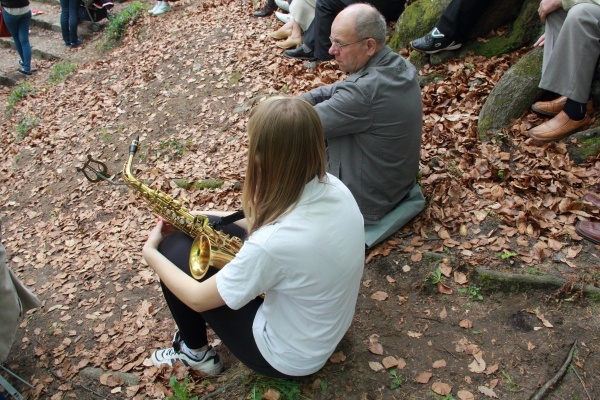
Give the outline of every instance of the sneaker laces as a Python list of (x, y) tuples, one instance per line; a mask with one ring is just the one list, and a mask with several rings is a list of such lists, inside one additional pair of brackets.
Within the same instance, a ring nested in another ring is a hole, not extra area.
[(444, 38), (445, 36), (444, 34), (439, 31), (437, 27), (436, 27), (431, 31), (430, 36), (434, 38)]

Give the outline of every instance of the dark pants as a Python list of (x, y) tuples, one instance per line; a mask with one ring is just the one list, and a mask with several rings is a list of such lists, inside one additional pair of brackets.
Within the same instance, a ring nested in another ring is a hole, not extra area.
[(79, 5), (79, 0), (60, 0), (61, 13), (60, 20), (63, 42), (64, 40), (65, 45), (75, 44), (78, 39), (77, 31), (79, 19), (78, 11)]
[(452, 0), (450, 4), (446, 7), (436, 25), (439, 31), (450, 39), (460, 43), (465, 41), (473, 26), (478, 22), (480, 18), (487, 9), (491, 3), (491, 0)]
[[(264, 375), (279, 378), (291, 378), (274, 369), (264, 358), (257, 347), (253, 334), (252, 327), (256, 312), (264, 300), (258, 297), (237, 311), (225, 306), (199, 313), (193, 310), (181, 301), (161, 282), (162, 290), (168, 306), (178, 327), (183, 340), (189, 348), (196, 349), (208, 344), (206, 326), (207, 322), (221, 340), (234, 355), (238, 359), (248, 367), (257, 372)], [(190, 275), (189, 264), (189, 255), (193, 239), (183, 233), (178, 231), (164, 239), (159, 246), (159, 251), (179, 268)], [(224, 227), (223, 232), (239, 235), (241, 229), (235, 225), (231, 224)], [(204, 280), (217, 272), (211, 267), (204, 278)]]
[[(336, 15), (349, 5), (361, 2), (360, 0), (319, 0), (316, 2), (315, 15), (313, 21), (304, 34), (303, 41), (314, 53), (314, 57), (322, 62), (334, 58), (328, 52), (331, 45), (329, 38), (331, 34), (331, 27)], [(404, 8), (404, 3), (398, 0), (370, 0), (366, 2), (377, 8), (384, 16), (388, 21), (397, 20)]]

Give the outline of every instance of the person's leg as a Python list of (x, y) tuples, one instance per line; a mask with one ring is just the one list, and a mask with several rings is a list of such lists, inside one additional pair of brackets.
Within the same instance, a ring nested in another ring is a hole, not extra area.
[[(161, 285), (165, 299), (182, 337), (184, 341), (190, 348), (195, 349), (200, 348), (208, 344), (206, 331), (205, 322), (201, 314), (193, 310), (182, 302), (161, 282)], [(164, 238), (159, 246), (158, 251), (162, 254), (180, 269), (190, 275), (189, 262), (190, 249), (193, 241), (192, 238), (177, 230), (175, 233)]]
[(19, 34), (20, 16), (15, 16), (6, 12), (3, 8), (2, 13), (3, 19), (10, 33), (13, 38), (13, 43), (14, 41), (15, 48), (24, 64), (24, 59), (22, 47), (19, 38)]
[(460, 43), (463, 43), (472, 28), (479, 20), (490, 4), (491, 0), (452, 0), (443, 12), (435, 26), (437, 27), (440, 32), (450, 39)]
[(253, 17), (259, 18), (260, 17), (266, 17), (271, 15), (278, 8), (274, 0), (267, 0), (265, 4), (260, 10), (253, 13)]
[[(593, 75), (600, 51), (600, 7), (594, 4), (583, 3), (570, 8), (560, 28), (560, 23), (565, 12), (561, 9), (548, 15), (546, 26), (546, 34), (542, 75), (539, 86), (541, 88), (564, 96), (579, 103), (587, 103), (589, 96)], [(557, 26), (560, 31), (556, 34)]]
[(71, 0), (60, 0), (61, 13), (60, 18), (61, 31), (64, 44), (68, 46), (71, 43), (69, 31), (69, 1)]
[(71, 46), (78, 45), (78, 29), (79, 15), (78, 11), (79, 7), (79, 3), (78, 0), (68, 0), (68, 19), (69, 39)]
[[(589, 108), (585, 106), (588, 101), (591, 88), (591, 83), (600, 51), (600, 7), (594, 4), (586, 3), (580, 3), (569, 10), (557, 35), (552, 31), (555, 24), (560, 24), (550, 14), (547, 20), (548, 38), (551, 42), (543, 44), (550, 47), (544, 52), (544, 66), (539, 87), (548, 91), (560, 94), (566, 98), (563, 109), (553, 118), (534, 128), (529, 131), (529, 136), (537, 141), (548, 142), (558, 140), (587, 127), (590, 121)], [(563, 19), (559, 13), (556, 18)]]
[[(238, 359), (250, 368), (262, 374), (274, 377), (289, 377), (280, 373), (268, 364), (258, 349), (253, 336), (252, 327), (255, 315), (263, 300), (259, 297), (238, 310), (233, 310), (226, 306), (200, 313), (195, 312), (182, 302), (161, 282), (162, 289), (169, 308), (179, 329), (179, 333), (187, 349), (203, 349), (208, 343), (205, 322), (206, 321), (221, 340)], [(172, 262), (189, 275), (189, 254), (193, 239), (181, 232), (177, 231), (163, 240), (159, 247), (159, 251)], [(215, 269), (210, 269), (204, 279), (209, 277), (216, 273)]]
[(252, 327), (256, 313), (263, 301), (263, 298), (257, 298), (238, 310), (233, 310), (226, 306), (211, 310), (202, 313), (205, 319), (213, 330), (235, 357), (252, 370), (264, 375), (277, 378), (293, 378), (276, 370), (268, 363), (260, 352), (254, 339)]
[(32, 15), (30, 10), (27, 13), (22, 15), (19, 21), (19, 27), (18, 31), (19, 39), (22, 51), (22, 57), (23, 65), (22, 70), (28, 72), (32, 71), (31, 64), (31, 58), (32, 54), (31, 47), (29, 39), (29, 34)]
[(416, 50), (427, 53), (432, 54), (442, 51), (453, 50), (460, 48), (465, 40), (471, 29), (488, 7), (491, 1), (489, 0), (453, 0), (443, 12), (440, 18), (431, 32), (426, 35), (416, 39), (411, 42), (411, 47)]
[(314, 41), (312, 50), (316, 59), (322, 61), (326, 61), (331, 59), (334, 57), (329, 53), (329, 49), (331, 46), (331, 42), (329, 38), (331, 34), (331, 26), (337, 14), (341, 11), (348, 5), (357, 2), (352, 0), (343, 2), (340, 0), (320, 0), (316, 2), (315, 16), (313, 21), (314, 29)]

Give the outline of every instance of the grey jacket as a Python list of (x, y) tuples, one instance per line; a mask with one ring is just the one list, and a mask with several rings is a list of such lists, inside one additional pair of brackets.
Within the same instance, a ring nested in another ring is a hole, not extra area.
[(8, 267), (6, 260), (6, 254), (5, 249), (1, 242), (2, 235), (1, 228), (2, 219), (0, 217), (0, 363), (5, 361), (14, 340), (18, 324), (19, 319), (25, 311), (37, 307), (40, 303), (36, 296), (27, 289), (12, 272)]
[(415, 67), (386, 45), (376, 53), (362, 69), (340, 82), (311, 90), (300, 96), (315, 107), (322, 121), (328, 152), (328, 172), (339, 178), (350, 190), (356, 199), (366, 224), (375, 224), (404, 198), (414, 185), (419, 168), (422, 127), (422, 100)]

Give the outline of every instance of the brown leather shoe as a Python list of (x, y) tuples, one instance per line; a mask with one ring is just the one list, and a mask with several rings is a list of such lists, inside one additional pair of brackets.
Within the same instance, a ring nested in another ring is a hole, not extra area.
[(590, 122), (590, 117), (588, 113), (582, 120), (578, 121), (571, 120), (563, 110), (558, 115), (538, 126), (529, 130), (529, 136), (537, 141), (546, 142), (550, 142), (562, 139), (563, 138), (588, 126)]
[[(536, 113), (548, 116), (555, 116), (561, 111), (562, 111), (568, 99), (566, 96), (562, 96), (550, 101), (540, 101), (533, 104), (530, 108)], [(586, 111), (589, 115), (593, 110), (593, 104), (591, 98), (586, 104)]]
[(533, 104), (530, 108), (535, 112), (543, 115), (552, 116), (556, 116), (563, 108), (567, 100), (567, 96), (562, 96), (550, 101), (540, 101)]
[(597, 195), (593, 193), (588, 193), (582, 197), (582, 200), (590, 203), (595, 207), (599, 209), (600, 209), (600, 197)]
[(579, 221), (575, 228), (577, 233), (586, 239), (596, 244), (600, 244), (600, 222)]

